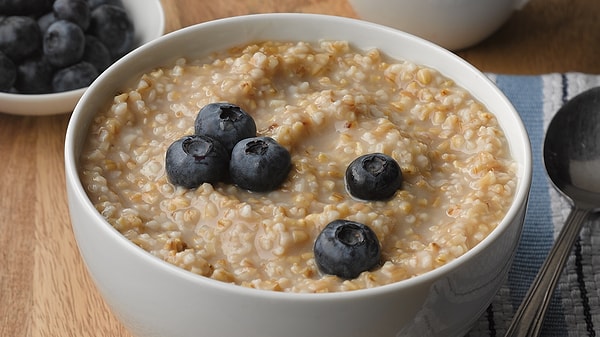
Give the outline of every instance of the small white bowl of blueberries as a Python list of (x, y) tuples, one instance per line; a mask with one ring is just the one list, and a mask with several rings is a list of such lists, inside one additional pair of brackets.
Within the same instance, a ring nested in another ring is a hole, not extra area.
[(164, 34), (164, 17), (160, 1), (155, 0), (8, 0), (0, 2), (0, 75), (0, 112), (23, 115), (47, 115), (71, 112), (84, 91), (97, 77), (113, 63), (135, 48)]

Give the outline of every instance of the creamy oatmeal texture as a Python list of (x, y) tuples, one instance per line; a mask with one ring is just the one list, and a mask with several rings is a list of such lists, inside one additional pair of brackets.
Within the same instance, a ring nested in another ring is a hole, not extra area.
[[(81, 158), (80, 172), (83, 183), (96, 209), (123, 235), (152, 254), (189, 271), (218, 280), (255, 288), (295, 292), (331, 292), (373, 287), (413, 277), (445, 264), (463, 254), (487, 236), (504, 216), (512, 201), (517, 182), (516, 165), (510, 155), (506, 139), (494, 116), (467, 92), (434, 70), (406, 61), (389, 59), (376, 50), (358, 51), (341, 41), (323, 41), (317, 44), (265, 42), (239, 47), (200, 60), (180, 59), (169, 67), (155, 69), (142, 76), (133, 87), (116, 96), (110, 106), (99, 112), (93, 121)], [(293, 167), (288, 179), (279, 190), (267, 193), (250, 193), (228, 184), (204, 184), (193, 190), (173, 186), (166, 178), (164, 163), (166, 149), (175, 140), (194, 131), (194, 120), (200, 108), (208, 103), (225, 101), (239, 105), (254, 117), (259, 135), (271, 136), (291, 152)], [(364, 223), (374, 230), (382, 245), (383, 266), (350, 280), (320, 274), (315, 264), (312, 249), (315, 237), (328, 222), (342, 218)], [(380, 152), (392, 156), (402, 168), (404, 179), (402, 187), (391, 200), (384, 202), (364, 202), (355, 200), (346, 193), (343, 176), (347, 165), (359, 155)]]

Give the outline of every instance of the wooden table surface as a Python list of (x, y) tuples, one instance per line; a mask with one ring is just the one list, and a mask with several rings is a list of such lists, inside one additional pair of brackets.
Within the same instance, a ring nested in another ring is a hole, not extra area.
[[(12, 337), (85, 336), (131, 336), (114, 317), (99, 296), (80, 259), (70, 225), (65, 188), (63, 157), (64, 135), (70, 115), (35, 117), (0, 114), (0, 231), (0, 336)], [(509, 22), (487, 41), (457, 53), (483, 71), (514, 74), (536, 74), (573, 71), (600, 74), (600, 2), (587, 0), (532, 0), (521, 11), (516, 12)], [(349, 4), (342, 0), (223, 0), (217, 1), (195, 0), (163, 0), (168, 31), (216, 18), (253, 13), (274, 12), (311, 12), (356, 17)]]

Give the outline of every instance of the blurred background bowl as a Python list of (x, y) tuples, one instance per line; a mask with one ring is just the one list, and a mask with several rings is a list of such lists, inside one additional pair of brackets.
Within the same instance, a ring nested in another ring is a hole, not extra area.
[[(87, 88), (81, 88), (79, 89), (58, 93), (40, 94), (16, 94), (0, 92), (0, 113), (6, 113), (20, 115), (50, 115), (68, 113), (72, 112), (76, 104)], [(135, 48), (163, 35), (165, 27), (165, 22), (163, 10), (160, 0), (122, 0), (124, 6), (135, 28)]]
[(528, 0), (348, 0), (360, 18), (369, 21), (390, 26), (426, 39), (450, 50), (460, 50), (480, 42), (500, 28), (510, 17), (514, 10), (520, 9)]
[[(326, 336), (330, 337), (463, 336), (485, 310), (504, 281), (512, 261), (522, 228), (531, 180), (531, 156), (529, 139), (519, 115), (505, 96), (484, 74), (451, 52), (415, 36), (387, 27), (353, 19), (313, 14), (260, 14), (223, 19), (199, 24), (170, 33), (133, 51), (114, 64), (93, 83), (76, 106), (68, 126), (65, 145), (65, 164), (68, 201), (73, 230), (83, 259), (92, 278), (107, 304), (128, 329), (137, 336), (204, 337)], [(79, 159), (89, 126), (96, 113), (142, 74), (161, 66), (167, 66), (180, 57), (202, 57), (214, 52), (260, 40), (297, 41), (317, 42), (322, 39), (346, 40), (359, 49), (378, 48), (389, 57), (407, 60), (434, 68), (466, 89), (496, 116), (507, 137), (512, 156), (518, 164), (518, 181), (513, 202), (504, 219), (488, 237), (461, 257), (435, 270), (407, 280), (374, 288), (346, 292), (317, 294), (287, 293), (252, 289), (218, 281), (189, 272), (155, 257), (130, 241), (109, 224), (95, 208), (86, 193), (79, 176)]]

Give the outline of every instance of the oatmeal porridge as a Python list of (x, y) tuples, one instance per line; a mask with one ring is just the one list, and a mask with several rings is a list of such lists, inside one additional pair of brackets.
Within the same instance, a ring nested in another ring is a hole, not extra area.
[[(466, 91), (435, 70), (403, 60), (392, 60), (375, 49), (361, 52), (343, 41), (324, 41), (314, 44), (299, 42), (262, 42), (233, 48), (201, 59), (179, 59), (167, 67), (153, 69), (139, 78), (134, 85), (117, 96), (93, 119), (80, 161), (80, 176), (90, 199), (100, 213), (128, 239), (159, 258), (199, 275), (248, 287), (289, 292), (334, 292), (373, 287), (407, 279), (444, 265), (474, 247), (496, 227), (510, 207), (517, 182), (516, 166), (496, 117)], [(212, 102), (230, 102), (243, 108), (254, 118), (258, 135), (271, 137), (290, 152), (292, 167), (287, 179), (273, 192), (252, 193), (227, 183), (203, 184), (192, 190), (170, 184), (165, 171), (165, 151), (177, 138), (194, 133), (194, 121), (200, 108)], [(315, 262), (312, 245), (324, 226), (339, 218), (366, 224), (376, 234), (381, 246), (381, 265), (351, 280), (321, 273)], [(387, 201), (360, 201), (347, 194), (344, 181), (345, 168), (356, 158), (367, 153), (385, 153), (401, 166), (403, 186)]]

